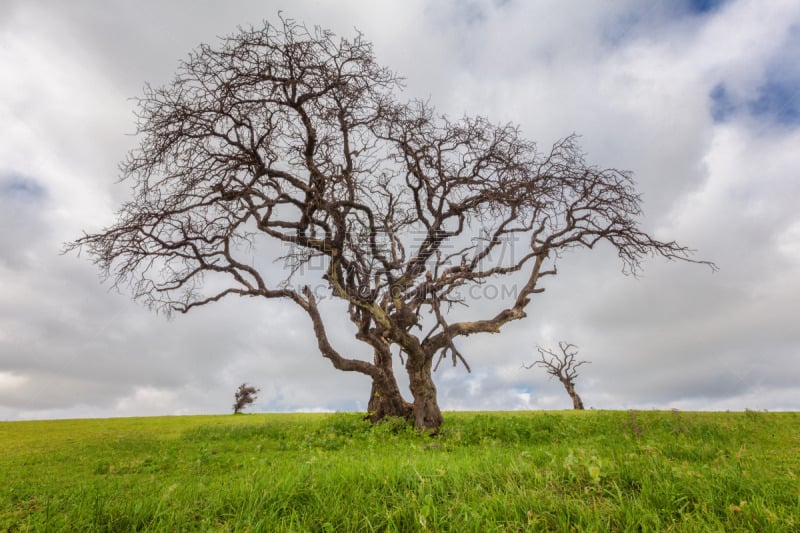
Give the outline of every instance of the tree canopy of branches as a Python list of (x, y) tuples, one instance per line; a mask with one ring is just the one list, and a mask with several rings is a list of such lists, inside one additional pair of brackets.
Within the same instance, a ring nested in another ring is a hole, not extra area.
[[(692, 261), (688, 249), (674, 242), (660, 242), (639, 229), (640, 202), (629, 172), (590, 166), (571, 135), (544, 150), (522, 137), (516, 125), (493, 123), (482, 117), (450, 118), (437, 114), (428, 102), (397, 100), (401, 80), (374, 59), (371, 44), (358, 35), (350, 40), (282, 18), (281, 23), (242, 31), (223, 39), (217, 47), (202, 45), (181, 64), (173, 81), (162, 87), (147, 86), (138, 103), (138, 145), (121, 165), (123, 179), (132, 184), (133, 198), (122, 206), (113, 225), (68, 244), (67, 250), (86, 248), (108, 278), (131, 287), (134, 297), (155, 308), (183, 313), (232, 295), (291, 301), (308, 316), (321, 354), (338, 370), (360, 372), (372, 380), (369, 409), (373, 421), (393, 414), (412, 418), (418, 428), (436, 431), (442, 421), (431, 371), (443, 357), (467, 363), (457, 347), (459, 337), (479, 333), (498, 333), (505, 324), (520, 319), (545, 278), (556, 274), (555, 261), (566, 250), (606, 243), (615, 248), (627, 271), (636, 272), (647, 255)], [(370, 361), (346, 356), (331, 344), (317, 291), (306, 281), (311, 261), (322, 261), (325, 296), (344, 303), (355, 336), (375, 354)], [(449, 306), (469, 303), (465, 289), (513, 277), (519, 283), (498, 308), (479, 320), (454, 319)], [(272, 253), (276, 242), (284, 246), (285, 269), (265, 267), (253, 255)], [(394, 357), (399, 359), (408, 375), (412, 402), (405, 401), (395, 379)], [(522, 253), (498, 255), (511, 239), (520, 245)]]
[(246, 407), (254, 402), (257, 397), (257, 393), (261, 391), (253, 386), (248, 386), (245, 382), (238, 387), (235, 393), (235, 403), (233, 404), (234, 414), (238, 414)]
[(575, 389), (575, 381), (578, 377), (577, 368), (584, 364), (591, 363), (588, 361), (577, 361), (575, 358), (578, 352), (576, 346), (562, 341), (559, 344), (560, 353), (537, 346), (537, 350), (540, 358), (529, 365), (523, 365), (527, 370), (537, 366), (544, 368), (547, 373), (556, 378), (562, 383), (573, 402), (573, 408), (579, 410), (584, 410), (584, 405), (582, 400)]

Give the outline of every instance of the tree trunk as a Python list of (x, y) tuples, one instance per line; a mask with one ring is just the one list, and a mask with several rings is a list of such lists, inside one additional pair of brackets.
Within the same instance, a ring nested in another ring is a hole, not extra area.
[(387, 417), (402, 417), (407, 419), (411, 417), (412, 413), (412, 405), (405, 401), (400, 391), (393, 373), (385, 374), (378, 378), (373, 378), (368, 407), (368, 417), (373, 424)]
[(436, 434), (443, 421), (443, 417), (438, 406), (436, 388), (433, 380), (431, 371), (432, 357), (418, 356), (413, 356), (409, 354), (406, 366), (409, 375), (411, 391), (414, 399), (413, 408), (413, 416), (414, 424), (417, 429)]
[(584, 406), (582, 401), (580, 397), (574, 388), (574, 384), (570, 381), (565, 381), (561, 383), (563, 383), (567, 391), (573, 402), (573, 408), (577, 410), (584, 410)]
[(389, 417), (402, 417), (408, 419), (412, 414), (412, 406), (404, 400), (398, 386), (393, 369), (392, 353), (388, 344), (384, 343), (371, 342), (374, 349), (374, 365), (379, 368), (378, 376), (373, 376), (368, 409), (368, 418), (374, 423)]

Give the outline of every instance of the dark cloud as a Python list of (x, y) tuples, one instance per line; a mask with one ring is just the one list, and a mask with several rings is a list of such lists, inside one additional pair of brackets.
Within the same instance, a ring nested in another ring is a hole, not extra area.
[(33, 179), (14, 172), (0, 173), (0, 198), (5, 202), (20, 204), (40, 204), (42, 200), (46, 197), (46, 191), (45, 187)]
[(4, 228), (0, 233), (0, 268), (4, 267), (16, 270), (28, 268), (35, 259), (35, 247), (38, 240), (49, 233), (49, 228), (43, 219), (48, 202), (46, 187), (34, 179), (15, 172), (0, 172), (0, 228)]

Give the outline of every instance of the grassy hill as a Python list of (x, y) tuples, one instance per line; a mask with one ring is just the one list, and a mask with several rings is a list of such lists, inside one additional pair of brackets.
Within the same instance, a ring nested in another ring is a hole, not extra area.
[(0, 531), (194, 531), (572, 531), (800, 531), (800, 413), (696, 413), (649, 411), (447, 413), (442, 435), (435, 438), (420, 435), (400, 424), (386, 423), (373, 428), (356, 414), (245, 415), (49, 421), (0, 423)]

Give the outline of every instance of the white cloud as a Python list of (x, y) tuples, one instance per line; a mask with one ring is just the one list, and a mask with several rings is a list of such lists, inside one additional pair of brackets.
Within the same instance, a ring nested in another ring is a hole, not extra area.
[(798, 220), (789, 225), (786, 229), (777, 236), (776, 241), (777, 247), (779, 252), (799, 266), (800, 266), (800, 220)]
[[(221, 10), (215, 3), (107, 2), (101, 10), (89, 4), (6, 2), (0, 9), (0, 330), (0, 418), (228, 412), (235, 387), (244, 380), (262, 388), (257, 410), (363, 409), (370, 385), (365, 377), (338, 372), (319, 356), (307, 318), (287, 303), (229, 300), (168, 322), (100, 285), (88, 257), (58, 256), (62, 242), (109, 223), (129, 188), (114, 184), (117, 163), (133, 143), (132, 98), (146, 81), (164, 83), (192, 47), (283, 12), (289, 16), (351, 35), (355, 26), (374, 42), (378, 59), (408, 78), (405, 96), (427, 98), (443, 112), (487, 115), (493, 120), (519, 122), (526, 134), (544, 146), (576, 130), (592, 162), (633, 170), (645, 199), (645, 227), (699, 249), (699, 256), (717, 261), (722, 271), (713, 275), (701, 267), (650, 261), (641, 280), (621, 277), (615, 256), (605, 249), (568, 255), (522, 322), (509, 325), (502, 334), (465, 339), (460, 346), (474, 368), (472, 376), (444, 361), (436, 378), (445, 409), (569, 408), (570, 402), (558, 383), (520, 365), (532, 359), (536, 344), (553, 347), (559, 339), (573, 341), (592, 364), (583, 371), (577, 387), (587, 405), (608, 408), (644, 407), (798, 409), (800, 394), (790, 377), (797, 374), (800, 340), (794, 318), (799, 316), (800, 219), (797, 214), (800, 127), (789, 119), (756, 112), (751, 104), (764, 96), (765, 85), (797, 56), (800, 5), (793, 1), (735, 0), (703, 15), (689, 13), (681, 3), (625, 0), (621, 2), (487, 2), (241, 2)], [(335, 346), (351, 354), (370, 357), (354, 340), (339, 308), (325, 306)], [(42, 194), (26, 202), (1, 188), (14, 177), (41, 187)], [(716, 87), (725, 87), (725, 102), (711, 96)], [(792, 70), (780, 82), (791, 86)], [(721, 119), (719, 104), (731, 106)]]
[(0, 372), (0, 389), (6, 390), (19, 388), (25, 385), (29, 382), (29, 378), (9, 372)]
[(146, 387), (137, 387), (131, 395), (118, 399), (115, 403), (114, 410), (123, 416), (128, 415), (150, 415), (181, 414), (180, 411), (171, 413), (170, 408), (175, 402), (178, 397), (178, 391), (161, 389), (154, 387), (144, 386)]

